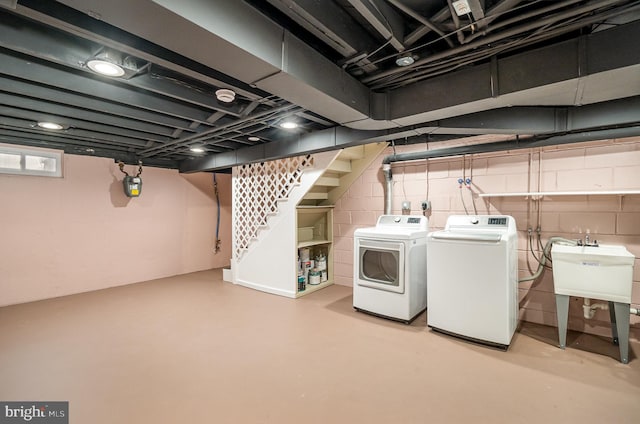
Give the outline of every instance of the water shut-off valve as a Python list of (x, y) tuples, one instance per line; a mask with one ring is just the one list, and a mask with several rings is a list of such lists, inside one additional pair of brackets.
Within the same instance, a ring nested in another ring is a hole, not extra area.
[(461, 178), (458, 179), (459, 188), (462, 188), (463, 184), (469, 189), (471, 189), (471, 178), (466, 177), (468, 178), (465, 179)]

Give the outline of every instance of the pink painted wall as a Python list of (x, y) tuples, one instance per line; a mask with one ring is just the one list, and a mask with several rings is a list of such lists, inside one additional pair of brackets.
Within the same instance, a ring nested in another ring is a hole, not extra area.
[[(144, 166), (142, 195), (138, 198), (126, 198), (122, 188), (122, 174), (113, 160), (75, 155), (64, 155), (64, 178), (33, 177), (0, 174), (0, 221), (2, 225), (0, 243), (0, 306), (26, 302), (106, 288), (229, 265), (231, 253), (231, 176), (218, 174), (221, 208), (221, 222), (220, 237), (223, 241), (221, 253), (214, 253), (216, 206), (211, 173), (181, 175), (177, 171)], [(136, 168), (128, 166), (124, 169), (131, 174)]]
[[(478, 198), (478, 193), (548, 191), (640, 189), (640, 137), (628, 139), (609, 140), (537, 149), (467, 156), (463, 167), (463, 157), (399, 163), (392, 166), (394, 184), (393, 213), (401, 213), (401, 202), (406, 199), (412, 201), (412, 213), (421, 214), (420, 202), (427, 198), (432, 201), (433, 211), (430, 215), (430, 230), (443, 229), (448, 215), (465, 213), (457, 180), (464, 175), (472, 177), (472, 190), (462, 189), (468, 211), (473, 214), (472, 195), (479, 214), (507, 214), (515, 217), (519, 232), (519, 268), (521, 276), (530, 275), (538, 264), (527, 251), (527, 228), (541, 226), (543, 243), (553, 234), (574, 239), (582, 238), (588, 230), (593, 238), (608, 244), (623, 244), (635, 256), (640, 258), (640, 195), (616, 196), (548, 196), (539, 202), (522, 198)], [(335, 261), (334, 268), (336, 283), (351, 286), (353, 270), (353, 233), (356, 228), (375, 225), (376, 219), (383, 211), (383, 177), (381, 171), (382, 158), (393, 152), (389, 147), (336, 204), (334, 219)], [(521, 318), (527, 321), (556, 326), (552, 273), (547, 271), (539, 281), (520, 285)], [(582, 298), (571, 298), (569, 328), (610, 337), (609, 312), (599, 310), (593, 320), (582, 319)], [(640, 305), (640, 259), (635, 260), (632, 302)], [(640, 340), (640, 317), (632, 316), (632, 336)], [(395, 148), (399, 152), (424, 150), (428, 147), (423, 144)]]

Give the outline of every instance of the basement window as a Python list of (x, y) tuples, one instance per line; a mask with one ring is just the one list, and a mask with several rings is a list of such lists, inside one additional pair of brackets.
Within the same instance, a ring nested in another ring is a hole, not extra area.
[(56, 150), (23, 148), (18, 146), (0, 145), (0, 173), (9, 174), (39, 176), (62, 177), (62, 164), (63, 152)]

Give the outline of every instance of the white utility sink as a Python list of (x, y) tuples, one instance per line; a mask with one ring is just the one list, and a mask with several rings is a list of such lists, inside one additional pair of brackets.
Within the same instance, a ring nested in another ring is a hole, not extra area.
[(562, 245), (557, 243), (552, 246), (551, 252), (553, 263), (553, 269), (554, 289), (556, 294), (598, 299), (627, 304), (631, 303), (632, 280), (633, 268), (635, 258), (623, 245), (575, 246)]

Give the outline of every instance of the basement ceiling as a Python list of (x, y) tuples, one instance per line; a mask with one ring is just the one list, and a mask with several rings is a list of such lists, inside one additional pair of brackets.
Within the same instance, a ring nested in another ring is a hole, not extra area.
[[(236, 165), (378, 141), (419, 142), (483, 135), (530, 135), (545, 137), (587, 133), (594, 138), (612, 135), (640, 135), (640, 1), (611, 0), (460, 0), (173, 0), (64, 0), (58, 1), (0, 0), (0, 143), (63, 149), (67, 153), (107, 157), (126, 162), (180, 169), (185, 172), (226, 169)], [(122, 64), (125, 73), (120, 77), (100, 76), (89, 69), (88, 62), (98, 57)], [(235, 96), (229, 103), (215, 97), (218, 89), (231, 90)], [(44, 121), (62, 124), (62, 130), (46, 130), (37, 125)], [(285, 130), (280, 125), (287, 120), (295, 120), (299, 127)]]

